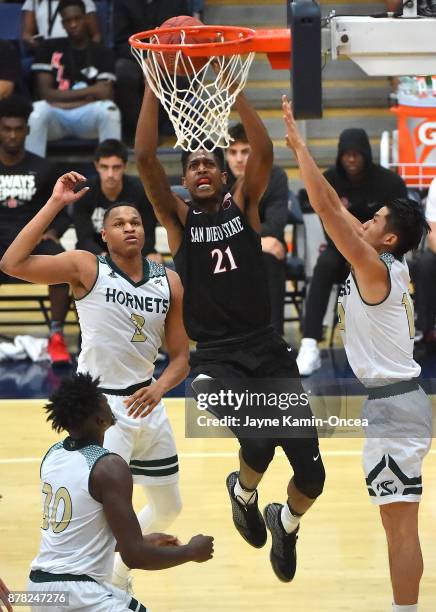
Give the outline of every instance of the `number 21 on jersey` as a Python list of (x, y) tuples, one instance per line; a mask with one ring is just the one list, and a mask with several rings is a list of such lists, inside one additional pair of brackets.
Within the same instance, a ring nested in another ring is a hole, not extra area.
[(214, 265), (215, 265), (213, 273), (217, 274), (230, 271), (238, 268), (235, 262), (230, 247), (227, 247), (224, 251), (218, 248), (212, 250), (211, 255)]

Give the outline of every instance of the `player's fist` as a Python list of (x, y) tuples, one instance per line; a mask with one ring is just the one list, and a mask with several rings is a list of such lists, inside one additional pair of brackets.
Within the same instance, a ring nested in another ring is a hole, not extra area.
[(154, 533), (148, 534), (143, 536), (143, 540), (147, 543), (156, 546), (180, 546), (181, 543), (176, 536), (171, 535), (163, 533)]
[(191, 538), (187, 545), (189, 548), (192, 556), (192, 560), (199, 563), (204, 562), (212, 558), (214, 550), (213, 545), (214, 538), (210, 536), (205, 536), (200, 534)]

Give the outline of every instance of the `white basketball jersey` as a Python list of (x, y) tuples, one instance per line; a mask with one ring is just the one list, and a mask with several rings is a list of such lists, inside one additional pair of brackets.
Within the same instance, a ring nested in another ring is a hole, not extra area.
[(41, 541), (39, 554), (32, 563), (31, 568), (57, 574), (87, 575), (99, 582), (107, 580), (112, 572), (116, 541), (105, 517), (102, 504), (98, 502), (90, 495), (88, 487), (90, 474), (97, 461), (111, 452), (101, 447), (93, 444), (81, 447), (75, 442), (68, 438), (51, 447), (44, 458), (41, 465), (42, 501), (43, 518), (41, 528)]
[(407, 380), (417, 377), (422, 369), (413, 359), (414, 337), (414, 317), (413, 304), (408, 289), (410, 278), (407, 264), (404, 260), (400, 262), (390, 254), (385, 253), (379, 256), (388, 268), (390, 280), (390, 292), (386, 299), (376, 305), (369, 305), (361, 298), (355, 278), (351, 272), (340, 292), (338, 303), (339, 325), (349, 363), (357, 378), (368, 387), (388, 384), (401, 380)]
[(96, 282), (87, 295), (75, 301), (82, 335), (82, 347), (78, 360), (78, 372), (89, 372), (93, 378), (100, 376), (100, 386), (104, 388), (122, 389), (150, 379), (154, 371), (154, 363), (161, 345), (165, 320), (170, 304), (170, 289), (164, 266), (144, 258), (144, 278), (136, 283), (127, 277), (111, 260), (108, 256), (99, 256)]

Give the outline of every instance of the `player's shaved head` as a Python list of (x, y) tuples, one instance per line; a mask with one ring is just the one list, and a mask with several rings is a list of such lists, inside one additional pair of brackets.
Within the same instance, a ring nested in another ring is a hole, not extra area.
[(135, 211), (138, 215), (141, 220), (141, 216), (138, 209), (134, 204), (130, 203), (117, 202), (112, 204), (105, 210), (105, 212), (103, 218), (103, 226), (105, 226), (111, 215), (113, 211), (120, 208), (121, 207), (128, 207)]
[(186, 175), (187, 166), (191, 156), (199, 151), (204, 151), (208, 154), (212, 154), (218, 167), (223, 172), (225, 168), (225, 161), (224, 156), (223, 149), (219, 147), (216, 147), (212, 150), (210, 150), (211, 147), (208, 141), (205, 144), (205, 148), (201, 148), (197, 151), (194, 152), (190, 151), (183, 151), (182, 154), (181, 159), (183, 175)]

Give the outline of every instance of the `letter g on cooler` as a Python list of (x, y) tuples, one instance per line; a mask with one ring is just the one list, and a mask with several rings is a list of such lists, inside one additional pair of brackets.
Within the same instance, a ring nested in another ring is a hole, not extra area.
[(418, 137), (422, 144), (429, 146), (436, 146), (436, 122), (432, 121), (433, 122), (426, 122), (421, 125), (418, 130)]

